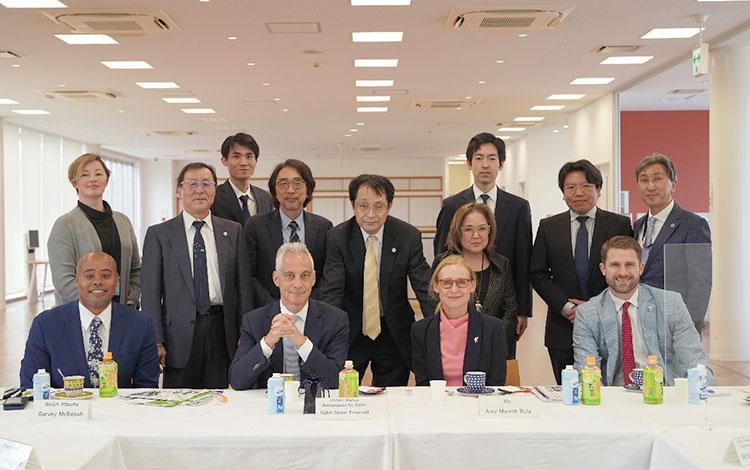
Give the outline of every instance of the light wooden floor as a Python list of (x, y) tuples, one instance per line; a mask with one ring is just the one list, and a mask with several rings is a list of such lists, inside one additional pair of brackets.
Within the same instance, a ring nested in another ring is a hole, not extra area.
[[(32, 319), (37, 313), (54, 305), (54, 298), (48, 295), (43, 302), (29, 306), (24, 300), (8, 304), (6, 310), (0, 313), (0, 386), (18, 385), (18, 373), (27, 335)], [(534, 295), (534, 316), (529, 323), (529, 327), (518, 345), (517, 353), (522, 383), (527, 385), (550, 384), (554, 382), (547, 351), (543, 344), (546, 307), (539, 297)], [(750, 385), (750, 362), (712, 361), (712, 367), (715, 373), (718, 385)], [(370, 383), (367, 374), (362, 382)]]

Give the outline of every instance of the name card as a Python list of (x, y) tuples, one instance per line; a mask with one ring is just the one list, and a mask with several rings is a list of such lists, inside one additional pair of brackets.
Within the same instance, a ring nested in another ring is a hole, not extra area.
[(323, 420), (362, 420), (374, 418), (374, 410), (369, 399), (355, 398), (316, 398), (316, 409), (315, 418)]
[(491, 397), (479, 396), (479, 416), (489, 418), (526, 418), (538, 416), (535, 400), (528, 400), (522, 399), (527, 397), (517, 397), (513, 399), (501, 396), (489, 396)]
[(91, 417), (90, 400), (42, 400), (34, 402), (33, 417), (35, 421), (85, 421)]
[(750, 435), (742, 436), (733, 439), (730, 443), (724, 458), (727, 463), (738, 463), (743, 466), (750, 465)]

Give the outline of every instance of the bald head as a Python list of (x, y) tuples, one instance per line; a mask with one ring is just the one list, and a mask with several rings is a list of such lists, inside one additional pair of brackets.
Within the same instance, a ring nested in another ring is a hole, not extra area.
[(109, 255), (103, 252), (92, 252), (82, 256), (78, 262), (76, 272), (76, 283), (81, 304), (96, 315), (100, 314), (110, 303), (114, 295), (116, 286), (119, 281), (115, 260)]

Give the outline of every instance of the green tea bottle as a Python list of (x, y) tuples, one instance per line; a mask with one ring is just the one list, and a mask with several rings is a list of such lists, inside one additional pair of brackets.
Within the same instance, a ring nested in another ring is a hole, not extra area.
[(582, 386), (581, 403), (584, 405), (599, 405), (601, 401), (601, 370), (596, 364), (596, 360), (594, 356), (587, 356), (586, 360), (586, 364), (581, 370), (581, 378)]
[(648, 358), (648, 364), (643, 371), (643, 396), (645, 404), (663, 404), (663, 384), (664, 376), (663, 369), (657, 364), (657, 355), (650, 355)]
[(359, 375), (357, 370), (353, 366), (353, 361), (347, 360), (345, 363), (344, 368), (339, 374), (339, 397), (344, 398), (359, 397)]
[(103, 359), (99, 364), (98, 370), (99, 374), (99, 397), (115, 397), (118, 393), (118, 368), (117, 364), (112, 357), (112, 352), (104, 352)]

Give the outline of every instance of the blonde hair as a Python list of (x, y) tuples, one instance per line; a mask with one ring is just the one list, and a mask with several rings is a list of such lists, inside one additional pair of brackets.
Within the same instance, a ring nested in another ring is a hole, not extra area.
[(470, 265), (462, 255), (454, 254), (446, 257), (437, 265), (432, 274), (430, 281), (431, 295), (438, 301), (436, 307), (435, 313), (439, 312), (441, 308), (441, 304), (438, 297), (437, 293), (434, 289), (434, 285), (438, 280), (439, 275), (442, 270), (448, 266), (457, 265), (463, 266), (469, 274), (469, 278), (472, 282), (476, 280), (476, 276)]
[(92, 153), (85, 153), (76, 158), (73, 162), (71, 162), (68, 168), (68, 179), (71, 184), (75, 184), (80, 177), (82, 176), (85, 166), (92, 162), (97, 161), (101, 164), (108, 180), (110, 176), (110, 171), (100, 156)]

